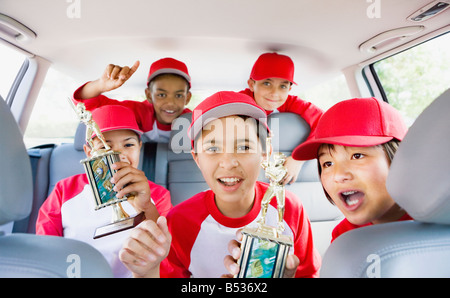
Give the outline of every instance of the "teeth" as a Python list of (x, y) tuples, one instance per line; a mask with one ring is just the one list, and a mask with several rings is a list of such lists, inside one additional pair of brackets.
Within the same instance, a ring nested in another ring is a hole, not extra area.
[(172, 110), (165, 110), (166, 113), (173, 113), (176, 111)]
[(360, 200), (353, 200), (353, 201), (349, 199), (348, 200), (347, 198), (346, 203), (350, 206), (357, 204), (359, 201)]
[(358, 191), (349, 191), (341, 193), (346, 196), (352, 195), (353, 194), (357, 192)]
[(220, 182), (221, 181), (225, 183), (233, 183), (238, 181), (241, 179), (235, 178), (220, 178)]
[(342, 194), (345, 198), (345, 201), (347, 205), (351, 206), (357, 204), (359, 201), (359, 199), (351, 199), (351, 195), (352, 195), (358, 192), (358, 191), (353, 190), (351, 191), (347, 191), (342, 193)]

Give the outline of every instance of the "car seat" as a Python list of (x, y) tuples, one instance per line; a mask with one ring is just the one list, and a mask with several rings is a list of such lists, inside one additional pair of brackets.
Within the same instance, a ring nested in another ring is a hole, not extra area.
[[(85, 243), (60, 237), (15, 233), (7, 234), (3, 232), (0, 236), (0, 277), (112, 277), (112, 271), (104, 258), (96, 249)], [(28, 216), (31, 210), (33, 195), (33, 186), (30, 160), (24, 145), (22, 135), (12, 114), (5, 101), (0, 100), (0, 149), (0, 153), (3, 158), (3, 169), (0, 174), (0, 225), (19, 220)]]

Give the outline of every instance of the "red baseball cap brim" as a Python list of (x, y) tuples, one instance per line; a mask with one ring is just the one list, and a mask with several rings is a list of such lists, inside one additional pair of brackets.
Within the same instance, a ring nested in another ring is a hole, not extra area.
[(394, 137), (370, 136), (339, 136), (337, 137), (331, 137), (318, 139), (314, 139), (307, 141), (295, 148), (292, 154), (292, 157), (297, 160), (307, 160), (314, 159), (318, 157), (318, 151), (321, 145), (326, 144), (330, 144), (346, 146), (355, 147), (369, 147), (379, 145), (391, 141)]
[(191, 85), (191, 78), (188, 71), (186, 64), (178, 60), (171, 58), (163, 58), (152, 63), (147, 80), (147, 84), (157, 76), (164, 74), (174, 74), (178, 75), (182, 77)]
[(236, 115), (242, 115), (251, 117), (257, 120), (270, 132), (270, 131), (267, 125), (267, 115), (265, 111), (255, 103), (255, 101), (250, 96), (243, 94), (230, 91), (222, 91), (216, 93), (202, 101), (193, 111), (191, 124), (188, 130), (188, 135), (193, 142), (197, 136), (202, 130), (205, 125), (216, 119)]
[(354, 147), (367, 147), (380, 145), (395, 139), (401, 141), (406, 134), (407, 128), (400, 113), (393, 107), (387, 103), (374, 98), (355, 98), (348, 100), (342, 101), (334, 105), (321, 116), (314, 133), (315, 136), (293, 150), (292, 157), (297, 160), (307, 160), (317, 158), (318, 149), (323, 144), (330, 144)]
[[(110, 131), (119, 130), (132, 130), (140, 136), (143, 134), (136, 121), (135, 115), (133, 111), (126, 107), (118, 105), (106, 105), (98, 108), (92, 111), (92, 117), (99, 127), (102, 133)], [(94, 133), (92, 137), (96, 136)]]

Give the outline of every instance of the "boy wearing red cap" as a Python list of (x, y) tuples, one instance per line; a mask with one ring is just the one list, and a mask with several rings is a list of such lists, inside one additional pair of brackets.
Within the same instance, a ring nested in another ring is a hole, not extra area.
[[(133, 111), (125, 107), (117, 105), (110, 105), (101, 107), (92, 111), (92, 117), (99, 127), (106, 140), (106, 144), (114, 151), (120, 152), (120, 160), (111, 166), (117, 171), (113, 176), (111, 182), (115, 184), (114, 189), (117, 193), (117, 197), (120, 198), (127, 194), (133, 193), (135, 198), (121, 203), (123, 208), (130, 216), (144, 211), (147, 220), (140, 225), (155, 226), (154, 222), (158, 217), (158, 227), (164, 230), (165, 220), (159, 214), (165, 216), (172, 206), (168, 190), (148, 180), (143, 172), (137, 169), (139, 162), (142, 132), (135, 121)], [(95, 209), (95, 200), (87, 178), (86, 174), (79, 174), (59, 181), (40, 209), (36, 225), (36, 234), (59, 236), (76, 239), (89, 243), (100, 251), (109, 263), (113, 271), (115, 277), (126, 277), (132, 275), (119, 260), (119, 252), (128, 236), (129, 232), (124, 231), (94, 240), (93, 237), (95, 229), (110, 222), (112, 212), (110, 208)], [(98, 137), (94, 135), (93, 142), (95, 150), (103, 149), (105, 145)], [(87, 157), (91, 156), (92, 148), (86, 143), (83, 147)], [(171, 244), (169, 239), (166, 246)]]
[[(248, 225), (255, 226), (260, 218), (261, 202), (269, 184), (257, 181), (264, 154), (265, 137), (268, 133), (266, 113), (247, 95), (226, 91), (216, 93), (203, 101), (193, 110), (193, 119), (188, 132), (193, 147), (192, 154), (210, 189), (196, 195), (173, 208), (167, 217), (168, 225), (172, 238), (171, 248), (167, 258), (161, 266), (161, 276), (166, 277), (219, 277), (227, 273), (223, 264), (223, 260), (227, 253), (228, 242), (235, 238), (236, 231)], [(301, 203), (291, 192), (286, 191), (286, 200), (284, 222), (285, 229), (283, 234), (292, 236), (294, 240), (293, 249), (287, 260), (285, 276), (312, 277), (317, 276), (320, 265), (320, 257), (313, 245), (310, 223)], [(271, 202), (267, 212), (267, 223), (276, 227), (278, 220), (276, 202)], [(143, 244), (135, 250), (136, 255), (143, 254), (151, 244), (141, 237), (132, 241)]]
[(73, 96), (74, 102), (82, 101), (88, 110), (94, 109), (103, 105), (115, 104), (125, 106), (133, 110), (135, 115), (136, 121), (143, 132), (146, 139), (157, 142), (168, 142), (170, 135), (171, 125), (172, 121), (180, 115), (191, 111), (185, 107), (189, 102), (191, 97), (190, 88), (191, 79), (188, 72), (186, 65), (182, 62), (172, 58), (164, 58), (154, 62), (151, 66), (147, 80), (147, 87), (145, 90), (147, 100), (142, 102), (128, 100), (122, 101), (114, 100), (102, 95), (102, 93), (113, 90), (123, 85), (133, 74), (139, 66), (138, 60), (131, 68), (127, 66), (123, 67), (116, 65), (108, 65), (101, 77), (95, 81), (91, 81), (81, 86), (74, 92)]
[(329, 201), (337, 206), (346, 217), (332, 232), (332, 241), (346, 231), (373, 224), (412, 219), (403, 209), (396, 204), (387, 191), (385, 184), (391, 162), (400, 142), (406, 134), (407, 129), (399, 112), (387, 103), (373, 98), (358, 98), (340, 102), (326, 111), (318, 123), (315, 136), (311, 139), (300, 145), (294, 150), (292, 155), (294, 159), (303, 160), (317, 158), (320, 178), (326, 195)]
[[(252, 69), (248, 83), (249, 88), (240, 92), (254, 98), (256, 104), (263, 108), (268, 115), (272, 113), (281, 112), (289, 112), (298, 114), (310, 125), (311, 131), (308, 139), (313, 137), (318, 121), (323, 112), (320, 108), (295, 96), (289, 95), (292, 84), (296, 84), (294, 81), (294, 64), (290, 57), (274, 53), (264, 53), (258, 57)], [(293, 160), (290, 156), (286, 158), (285, 166), (288, 172), (284, 181), (284, 185), (295, 181), (301, 169), (303, 162)]]

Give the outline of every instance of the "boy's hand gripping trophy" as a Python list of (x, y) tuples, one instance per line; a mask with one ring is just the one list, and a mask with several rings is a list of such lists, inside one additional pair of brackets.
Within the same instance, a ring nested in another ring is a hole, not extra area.
[[(91, 148), (91, 157), (84, 159), (80, 161), (84, 166), (95, 200), (96, 206), (95, 211), (110, 205), (113, 207), (113, 213), (111, 223), (96, 229), (93, 238), (95, 239), (122, 231), (133, 227), (137, 225), (145, 219), (143, 212), (134, 217), (130, 217), (121, 206), (121, 202), (134, 198), (131, 194), (120, 199), (116, 197), (116, 193), (113, 189), (114, 185), (110, 181), (116, 171), (111, 168), (112, 163), (120, 161), (119, 152), (113, 151), (106, 141), (97, 124), (92, 117), (92, 113), (86, 109), (84, 103), (79, 103), (75, 106), (69, 97), (69, 102), (76, 113), (79, 121), (86, 125), (86, 141)], [(104, 149), (95, 149), (93, 142), (93, 135), (99, 138), (103, 144)]]
[[(270, 185), (264, 195), (261, 203), (262, 215), (258, 222), (258, 228), (254, 228), (246, 227), (242, 230), (243, 238), (241, 246), (242, 254), (238, 262), (240, 269), (239, 273), (236, 277), (271, 277), (276, 278), (283, 277), (286, 259), (290, 248), (293, 244), (291, 237), (281, 234), (284, 230), (283, 220), (285, 204), (285, 188), (282, 182), (287, 173), (284, 163), (286, 158), (284, 154), (278, 152), (274, 154), (274, 161), (270, 161), (271, 155), (271, 137), (267, 137), (266, 142), (266, 146), (267, 156), (261, 165), (270, 181)], [(276, 197), (278, 218), (277, 227), (273, 227), (266, 224), (266, 217), (269, 204), (274, 196)]]

